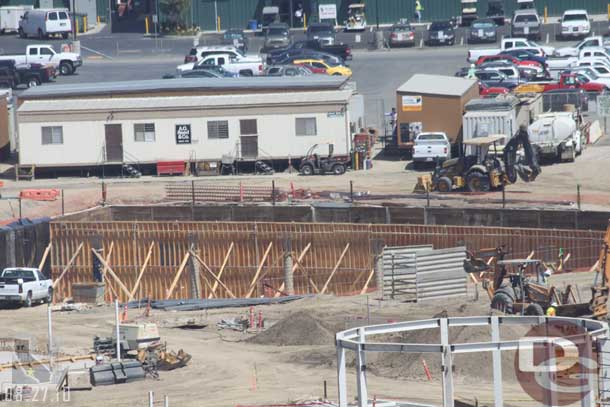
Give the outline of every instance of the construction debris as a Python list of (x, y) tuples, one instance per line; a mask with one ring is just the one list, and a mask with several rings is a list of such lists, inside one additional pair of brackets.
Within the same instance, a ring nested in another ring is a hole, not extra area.
[[(293, 295), (274, 298), (252, 298), (246, 299), (242, 298), (228, 299), (200, 299), (178, 300), (155, 300), (149, 302), (152, 309), (160, 309), (166, 311), (191, 311), (211, 309), (242, 307), (286, 303), (304, 298), (307, 296)], [(128, 308), (140, 308), (146, 305), (149, 300), (145, 299), (144, 300), (132, 302), (125, 304)]]
[(231, 329), (236, 331), (243, 332), (247, 330), (250, 326), (249, 320), (245, 318), (241, 317), (238, 317), (230, 319), (223, 319), (217, 323), (218, 329)]

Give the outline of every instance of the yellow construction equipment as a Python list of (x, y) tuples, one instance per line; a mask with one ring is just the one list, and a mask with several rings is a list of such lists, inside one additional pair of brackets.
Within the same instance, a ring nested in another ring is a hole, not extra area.
[(607, 306), (609, 290), (610, 272), (610, 222), (600, 251), (600, 256), (598, 261), (596, 264), (596, 274), (592, 290), (592, 301), (591, 306), (593, 313), (593, 318), (598, 319), (605, 319), (608, 312)]

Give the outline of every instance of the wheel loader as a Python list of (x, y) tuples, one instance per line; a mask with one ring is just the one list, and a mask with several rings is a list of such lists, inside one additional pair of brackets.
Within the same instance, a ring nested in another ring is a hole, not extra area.
[[(497, 145), (506, 137), (502, 135), (493, 135), (471, 139), (463, 142), (464, 147), (472, 146), (476, 152), (469, 155), (462, 154), (456, 158), (437, 163), (435, 170), (431, 175), (419, 177), (414, 192), (438, 191), (446, 193), (455, 190), (466, 190), (470, 192), (487, 192), (517, 182), (517, 175), (525, 182), (534, 181), (541, 171), (529, 139), (526, 126), (522, 126), (503, 148), (500, 160)], [(521, 145), (524, 151), (524, 157), (517, 157), (517, 151)]]

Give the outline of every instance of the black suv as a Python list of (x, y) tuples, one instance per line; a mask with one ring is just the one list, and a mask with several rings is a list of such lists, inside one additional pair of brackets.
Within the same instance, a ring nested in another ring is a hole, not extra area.
[(428, 30), (427, 45), (455, 45), (455, 34), (453, 26), (449, 20), (445, 20), (443, 21), (436, 21), (431, 24)]

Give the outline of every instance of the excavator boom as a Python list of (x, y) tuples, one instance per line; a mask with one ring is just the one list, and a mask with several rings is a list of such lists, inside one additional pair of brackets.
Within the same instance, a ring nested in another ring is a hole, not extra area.
[[(535, 154), (528, 135), (527, 128), (523, 125), (518, 131), (508, 142), (504, 148), (503, 155), (503, 159), (505, 166), (505, 172), (510, 183), (515, 183), (517, 179), (517, 175), (525, 182), (529, 182), (534, 181), (541, 171)], [(517, 151), (520, 145), (523, 146), (525, 157), (525, 162), (517, 162)]]

